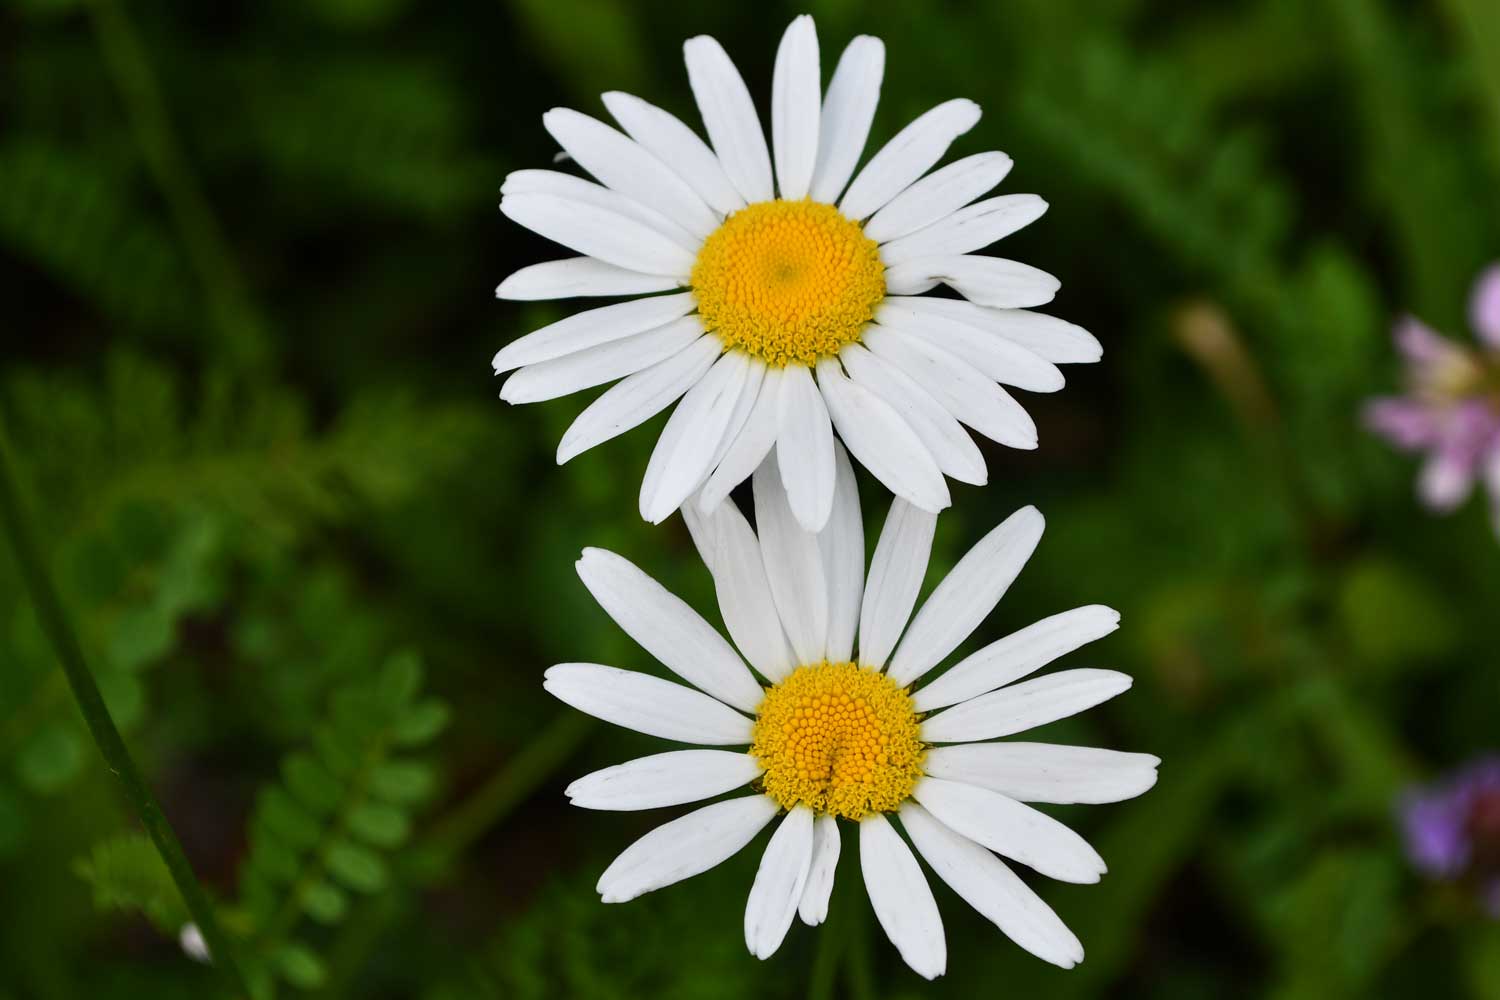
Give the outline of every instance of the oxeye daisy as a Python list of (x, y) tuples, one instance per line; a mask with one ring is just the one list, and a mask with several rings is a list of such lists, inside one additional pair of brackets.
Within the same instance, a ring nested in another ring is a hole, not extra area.
[(571, 662), (547, 670), (545, 689), (578, 710), (648, 735), (701, 747), (656, 754), (586, 775), (566, 789), (574, 805), (599, 810), (646, 810), (730, 795), (657, 827), (626, 849), (601, 875), (596, 887), (606, 903), (622, 902), (701, 873), (728, 859), (774, 823), (745, 907), (744, 932), (749, 951), (763, 959), (778, 949), (796, 915), (810, 925), (824, 921), (844, 832), (855, 834), (864, 884), (879, 922), (909, 967), (931, 979), (946, 970), (943, 924), (917, 858), (1023, 949), (1068, 968), (1084, 957), (1079, 940), (1000, 857), (1064, 882), (1093, 883), (1106, 871), (1103, 859), (1077, 833), (1027, 803), (1102, 803), (1132, 798), (1154, 785), (1158, 759), (1151, 755), (999, 739), (1082, 711), (1128, 689), (1130, 677), (1103, 669), (1072, 669), (1024, 680), (1054, 659), (1116, 629), (1119, 615), (1102, 605), (1064, 611), (984, 647), (935, 677), (929, 676), (992, 610), (1040, 540), (1044, 520), (1034, 508), (1022, 508), (973, 547), (911, 617), (926, 569), (936, 516), (895, 498), (865, 577), (865, 545), (852, 466), (837, 444), (834, 513), (819, 534), (800, 528), (771, 458), (754, 473), (755, 530), (728, 499), (707, 517), (684, 510), (712, 576), (732, 645), (692, 609), (619, 554), (586, 549), (577, 568), (592, 595), (627, 633), (688, 685), (604, 665)]
[[(572, 161), (595, 180), (555, 170), (520, 170), (505, 178), (500, 208), (508, 218), (582, 255), (526, 267), (500, 283), (498, 297), (528, 300), (585, 296), (640, 297), (573, 315), (511, 342), (493, 360), (496, 373), (512, 372), (500, 395), (513, 404), (550, 399), (620, 380), (584, 410), (562, 437), (559, 464), (649, 419), (680, 399), (648, 463), (640, 495), (641, 516), (660, 523), (694, 494), (709, 512), (774, 449), (795, 519), (808, 531), (822, 528), (832, 508), (835, 430), (850, 452), (896, 495), (931, 513), (950, 504), (946, 478), (981, 485), (988, 475), (980, 451), (962, 424), (1003, 445), (1030, 450), (1037, 445), (1036, 425), (1003, 386), (1050, 393), (1064, 385), (1058, 363), (1098, 361), (1099, 342), (1072, 324), (1027, 309), (1050, 302), (1059, 282), (1031, 266), (975, 253), (1040, 217), (1047, 205), (1034, 194), (985, 197), (1011, 170), (1008, 155), (983, 151), (932, 170), (981, 114), (973, 101), (951, 99), (912, 121), (856, 171), (869, 133), (885, 65), (882, 41), (863, 35), (849, 43), (823, 91), (818, 41), (811, 18), (802, 15), (785, 32), (774, 63), (769, 147), (749, 91), (721, 45), (704, 35), (685, 42), (686, 71), (710, 142), (676, 117), (632, 95), (607, 92), (602, 100), (621, 130), (575, 110), (555, 109), (544, 115), (544, 125)], [(961, 298), (926, 296), (941, 283)]]

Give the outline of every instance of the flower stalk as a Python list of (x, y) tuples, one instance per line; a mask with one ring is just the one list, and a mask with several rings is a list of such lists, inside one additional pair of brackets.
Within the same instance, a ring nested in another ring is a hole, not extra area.
[(119, 778), (129, 803), (162, 858), (193, 919), (205, 939), (216, 970), (233, 987), (236, 996), (248, 997), (250, 992), (206, 893), (197, 879), (173, 829), (152, 792), (140, 774), (101, 695), (64, 608), (34, 542), (5, 447), (0, 444), (0, 517), (12, 544), (23, 581), (42, 628), (55, 651), (91, 735), (108, 769)]

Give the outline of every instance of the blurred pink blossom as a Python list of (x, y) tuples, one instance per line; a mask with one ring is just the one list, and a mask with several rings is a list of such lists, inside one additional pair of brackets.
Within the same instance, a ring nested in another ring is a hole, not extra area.
[(1498, 262), (1480, 274), (1471, 300), (1470, 315), (1478, 346), (1471, 346), (1440, 335), (1416, 318), (1406, 317), (1395, 325), (1394, 340), (1405, 366), (1406, 394), (1372, 399), (1363, 410), (1366, 425), (1402, 450), (1421, 453), (1426, 457), (1418, 479), (1418, 495), (1429, 509), (1447, 513), (1464, 502), (1479, 482), (1489, 496), (1496, 533), (1500, 536), (1500, 266)]

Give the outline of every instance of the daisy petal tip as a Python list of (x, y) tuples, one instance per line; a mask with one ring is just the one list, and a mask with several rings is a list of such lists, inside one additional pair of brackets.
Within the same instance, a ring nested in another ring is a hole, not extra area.
[(1012, 516), (1017, 518), (1018, 522), (1033, 522), (1039, 530), (1045, 527), (1045, 518), (1041, 511), (1034, 505), (1028, 504), (1018, 509)]
[(923, 963), (920, 967), (914, 964), (909, 966), (914, 971), (928, 981), (933, 981), (945, 974), (946, 970), (946, 960), (931, 964)]

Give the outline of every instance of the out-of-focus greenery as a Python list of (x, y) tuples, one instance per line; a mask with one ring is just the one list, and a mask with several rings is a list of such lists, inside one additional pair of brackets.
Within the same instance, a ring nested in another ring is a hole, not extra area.
[[(1478, 507), (1431, 520), (1412, 501), (1411, 466), (1357, 429), (1359, 401), (1395, 381), (1387, 325), (1403, 309), (1459, 334), (1469, 281), (1500, 249), (1500, 13), (1492, 1), (1034, 0), (904, 5), (814, 1), (826, 67), (854, 33), (883, 35), (890, 57), (873, 143), (940, 99), (972, 96), (986, 115), (956, 152), (1003, 148), (1018, 162), (1006, 189), (1039, 192), (1054, 207), (1005, 250), (1064, 279), (1054, 311), (1097, 332), (1106, 358), (1032, 406), (1043, 444), (1035, 454), (987, 448), (991, 485), (955, 488), (930, 578), (1014, 507), (1036, 502), (1050, 519), (1041, 550), (978, 638), (993, 638), (1045, 614), (1096, 601), (1122, 610), (1123, 630), (1074, 658), (1134, 673), (1132, 693), (1049, 734), (1059, 740), (1150, 751), (1164, 758), (1159, 787), (1130, 804), (1058, 811), (1097, 844), (1112, 869), (1100, 886), (1038, 885), (1086, 944), (1087, 961), (1067, 973), (1031, 960), (940, 886), (951, 971), (932, 986), (905, 970), (870, 918), (851, 863), (827, 927), (801, 928), (764, 964), (743, 951), (740, 914), (757, 853), (622, 908), (600, 905), (591, 884), (611, 855), (663, 816), (570, 811), (560, 793), (569, 778), (655, 744), (572, 717), (540, 691), (543, 668), (570, 658), (652, 668), (591, 602), (571, 570), (582, 544), (618, 549), (706, 611), (713, 599), (680, 519), (653, 530), (637, 519), (635, 495), (659, 421), (556, 469), (552, 448), (583, 399), (509, 409), (486, 365), (492, 350), (563, 311), (490, 298), (501, 276), (558, 252), (494, 211), (504, 173), (552, 159), (539, 114), (560, 103), (601, 115), (600, 91), (626, 89), (688, 115), (680, 40), (707, 31), (725, 41), (762, 102), (789, 6), (592, 0), (318, 0), (223, 3), (13, 0), (0, 10), (0, 258), (11, 333), (0, 373), (0, 416), (49, 560), (105, 696), (256, 976), (282, 996), (459, 998), (833, 996), (1500, 997), (1500, 932), (1406, 870), (1391, 820), (1402, 785), (1497, 743), (1499, 550)], [(0, 998), (204, 998), (218, 987), (175, 943), (183, 911), (91, 744), (6, 551), (0, 558)], [(863, 481), (871, 538), (886, 499)]]

